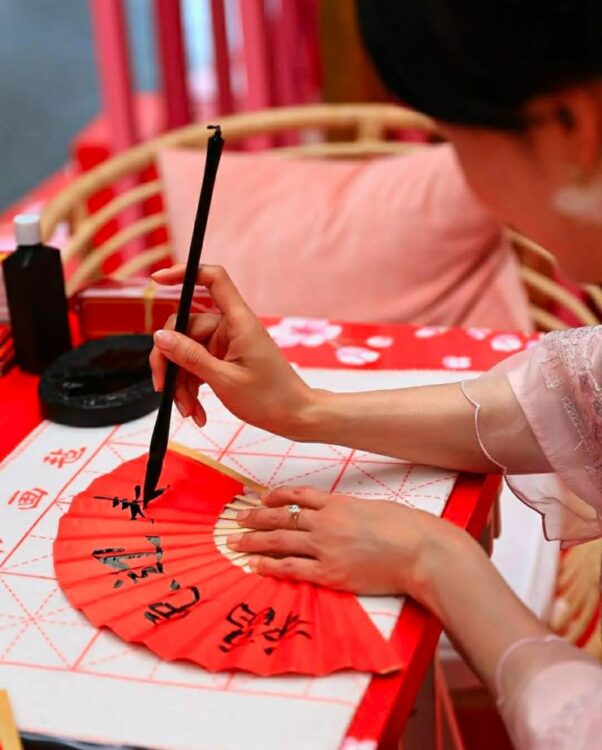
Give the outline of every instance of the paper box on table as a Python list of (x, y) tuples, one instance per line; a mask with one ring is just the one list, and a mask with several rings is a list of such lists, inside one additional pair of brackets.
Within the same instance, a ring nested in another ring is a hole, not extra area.
[[(169, 316), (177, 312), (181, 287), (160, 287), (147, 278), (122, 281), (106, 279), (79, 292), (74, 299), (75, 308), (78, 314), (82, 338), (86, 340), (119, 333), (150, 333), (163, 327)], [(191, 312), (215, 312), (216, 308), (207, 290), (197, 289), (194, 296)]]

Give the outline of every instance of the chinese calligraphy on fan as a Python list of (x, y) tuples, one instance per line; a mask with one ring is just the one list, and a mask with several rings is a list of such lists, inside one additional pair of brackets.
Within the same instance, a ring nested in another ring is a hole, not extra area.
[(312, 637), (306, 628), (310, 623), (306, 620), (302, 620), (298, 614), (288, 613), (280, 627), (276, 623), (276, 611), (271, 607), (265, 608), (256, 612), (247, 603), (240, 603), (230, 611), (226, 619), (235, 628), (225, 635), (219, 648), (225, 653), (229, 653), (240, 647), (259, 641), (265, 653), (270, 656), (281, 643), (295, 636), (300, 636), (308, 639)]

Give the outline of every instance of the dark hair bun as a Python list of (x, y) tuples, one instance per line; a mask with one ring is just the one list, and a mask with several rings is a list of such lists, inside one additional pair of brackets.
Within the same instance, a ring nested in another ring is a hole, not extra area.
[(368, 50), (384, 82), (401, 101), (438, 119), (461, 124), (500, 128), (521, 128), (522, 110), (526, 102), (534, 96), (551, 92), (565, 86), (602, 76), (602, 0), (357, 0), (361, 32)]

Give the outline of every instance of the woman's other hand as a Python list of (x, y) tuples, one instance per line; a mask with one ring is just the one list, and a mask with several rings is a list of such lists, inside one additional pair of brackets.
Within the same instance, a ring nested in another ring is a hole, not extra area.
[[(162, 390), (167, 359), (181, 367), (176, 390), (175, 403), (183, 417), (191, 416), (199, 426), (203, 426), (208, 418), (198, 399), (199, 386), (205, 381), (229, 410), (245, 422), (294, 439), (298, 426), (311, 409), (313, 392), (296, 373), (284, 357), (263, 326), (247, 305), (223, 267), (203, 265), (199, 271), (197, 283), (206, 287), (221, 314), (197, 314), (191, 316), (187, 336), (174, 332), (175, 316), (169, 319), (164, 330), (155, 333), (155, 345), (150, 358), (155, 389)], [(185, 270), (183, 264), (154, 273), (153, 278), (158, 284), (173, 285), (182, 283)]]
[[(362, 594), (393, 594), (406, 593), (426, 604), (430, 603), (430, 574), (432, 563), (475, 543), (466, 534), (448, 522), (423, 511), (415, 510), (391, 501), (368, 501), (342, 495), (334, 495), (308, 487), (281, 487), (262, 497), (263, 507), (239, 512), (237, 519), (239, 525), (254, 531), (232, 535), (227, 539), (231, 549), (251, 554), (250, 564), (258, 574), (311, 581), (321, 585)], [(291, 505), (298, 505), (301, 509), (296, 521), (289, 509)]]
[[(238, 513), (238, 524), (253, 531), (228, 536), (231, 549), (250, 554), (249, 562), (258, 574), (307, 581), (360, 594), (408, 594), (435, 614), (451, 637), (489, 687), (494, 689), (496, 668), (503, 653), (521, 638), (542, 638), (550, 633), (515, 596), (475, 540), (464, 531), (444, 519), (391, 501), (362, 500), (303, 487), (281, 487), (262, 497), (263, 507)], [(296, 521), (288, 509), (297, 504), (301, 509)]]

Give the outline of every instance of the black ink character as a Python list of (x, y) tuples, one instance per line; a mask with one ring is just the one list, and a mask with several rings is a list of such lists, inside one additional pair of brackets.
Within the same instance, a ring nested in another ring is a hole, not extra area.
[[(111, 548), (95, 550), (92, 553), (92, 557), (103, 564), (108, 566), (118, 573), (126, 572), (126, 577), (136, 584), (141, 579), (145, 579), (152, 574), (163, 574), (164, 570), (162, 562), (163, 554), (163, 550), (161, 544), (161, 540), (159, 536), (147, 536), (145, 537), (154, 547), (154, 551), (138, 552), (126, 552), (124, 548)], [(130, 561), (152, 556), (155, 558), (155, 564), (144, 567), (139, 571), (132, 571), (127, 563)], [(117, 579), (112, 588), (119, 588), (123, 586), (125, 582), (122, 577)]]
[(261, 633), (262, 637), (267, 641), (276, 645), (264, 648), (265, 654), (271, 655), (279, 644), (291, 637), (296, 636), (300, 636), (311, 639), (312, 635), (301, 627), (311, 624), (307, 621), (303, 620), (296, 614), (289, 613), (284, 623), (281, 627), (274, 627)]
[(301, 619), (298, 614), (289, 613), (283, 625), (279, 627), (275, 625), (276, 614), (274, 609), (270, 607), (255, 613), (247, 603), (241, 603), (231, 610), (226, 620), (237, 627), (225, 636), (219, 647), (224, 653), (229, 653), (235, 649), (251, 643), (255, 643), (258, 638), (268, 642), (268, 646), (263, 646), (265, 653), (269, 655), (273, 653), (279, 644), (293, 636), (312, 637), (310, 633), (303, 628), (311, 623)]
[(219, 648), (224, 652), (228, 653), (244, 645), (255, 642), (255, 632), (258, 627), (270, 625), (273, 621), (275, 616), (275, 611), (271, 608), (264, 609), (259, 612), (255, 612), (245, 603), (240, 603), (230, 611), (226, 619), (230, 623), (236, 626), (236, 628), (224, 636), (223, 641)]
[(106, 496), (94, 496), (94, 499), (99, 499), (111, 501), (113, 509), (119, 507), (123, 510), (129, 510), (130, 514), (130, 520), (136, 520), (137, 517), (146, 518), (144, 511), (150, 502), (160, 496), (166, 489), (158, 489), (154, 491), (151, 497), (140, 503), (141, 491), (141, 485), (136, 485), (134, 489), (134, 499), (120, 498), (117, 496), (112, 497)]
[[(157, 602), (149, 605), (144, 617), (154, 625), (161, 624), (166, 621), (182, 619), (190, 613), (191, 608), (195, 606), (200, 600), (200, 594), (199, 589), (195, 586), (189, 586), (186, 590), (192, 592), (192, 600), (179, 606), (176, 606), (170, 602)], [(170, 586), (173, 590), (181, 590), (181, 587), (173, 580)], [(174, 582), (178, 587), (174, 589)]]

